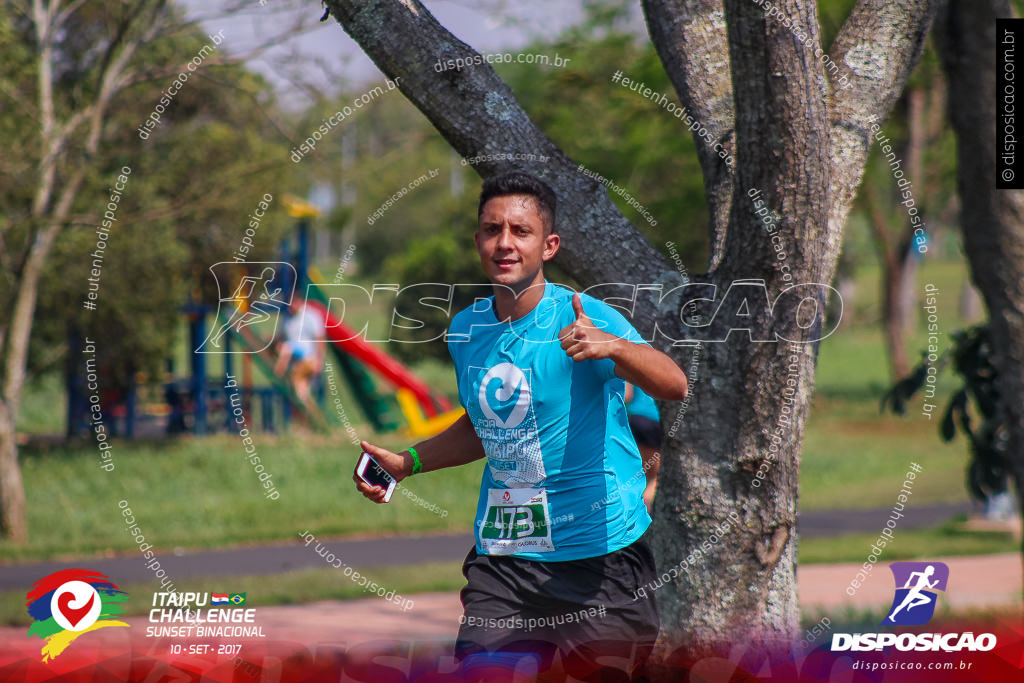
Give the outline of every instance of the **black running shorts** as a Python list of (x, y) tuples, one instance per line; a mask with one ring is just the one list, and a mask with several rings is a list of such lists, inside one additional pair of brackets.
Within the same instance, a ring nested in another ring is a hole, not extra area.
[(527, 657), (534, 658), (538, 672), (551, 668), (555, 653), (560, 653), (563, 667), (575, 677), (583, 681), (602, 669), (636, 673), (651, 654), (660, 624), (653, 593), (641, 599), (635, 595), (638, 588), (657, 579), (654, 558), (646, 541), (649, 531), (631, 545), (600, 557), (558, 562), (531, 561), (510, 556), (487, 556), (470, 550), (462, 569), (468, 583), (461, 593), (464, 611), (454, 652), (468, 674), (473, 663), (487, 667), (507, 667), (512, 671)]

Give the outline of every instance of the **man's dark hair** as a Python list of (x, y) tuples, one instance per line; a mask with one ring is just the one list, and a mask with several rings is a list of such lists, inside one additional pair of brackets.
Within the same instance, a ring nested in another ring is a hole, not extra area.
[(481, 190), (478, 208), (478, 220), (487, 201), (495, 197), (511, 195), (528, 195), (533, 197), (544, 225), (546, 235), (557, 232), (556, 227), (556, 214), (557, 202), (555, 193), (547, 183), (533, 175), (519, 171), (512, 171), (488, 178), (484, 181)]

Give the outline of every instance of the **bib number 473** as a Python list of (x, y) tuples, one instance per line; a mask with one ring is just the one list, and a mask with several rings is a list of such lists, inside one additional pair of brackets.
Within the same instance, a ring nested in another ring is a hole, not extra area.
[(533, 510), (528, 506), (502, 506), (493, 508), (495, 512), (493, 523), (497, 538), (504, 538), (508, 539), (517, 538), (533, 535), (536, 529), (534, 522)]

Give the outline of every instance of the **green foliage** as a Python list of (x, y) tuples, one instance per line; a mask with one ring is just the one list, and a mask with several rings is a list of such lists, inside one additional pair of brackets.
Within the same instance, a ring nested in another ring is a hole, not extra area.
[[(964, 382), (952, 395), (939, 425), (940, 438), (947, 443), (955, 438), (957, 425), (968, 441), (971, 455), (967, 479), (968, 489), (973, 497), (980, 500), (1006, 491), (1008, 487), (1008, 463), (1007, 459), (1008, 437), (1005, 413), (996, 384), (997, 373), (992, 360), (992, 347), (988, 325), (978, 325), (952, 334), (953, 346), (933, 363), (925, 352), (921, 362), (908, 377), (901, 380), (884, 395), (881, 406), (883, 412), (888, 405), (893, 412), (902, 415), (905, 402), (924, 387), (930, 374), (934, 375), (951, 363), (953, 373)], [(971, 410), (972, 404), (982, 422), (977, 428), (972, 427)]]
[(627, 190), (655, 219), (657, 226), (652, 226), (618, 194), (609, 191), (610, 198), (655, 247), (667, 253), (666, 241), (674, 242), (686, 266), (694, 272), (701, 272), (707, 264), (707, 215), (702, 174), (691, 132), (676, 118), (657, 103), (611, 81), (617, 71), (680, 104), (653, 47), (647, 42), (640, 44), (631, 36), (611, 31), (603, 39), (585, 39), (575, 30), (568, 35), (551, 45), (538, 44), (523, 48), (523, 52), (534, 52), (571, 58), (568, 66), (558, 68), (515, 63), (499, 65), (498, 72), (506, 80), (533, 121), (573, 159)]
[[(384, 272), (395, 274), (405, 288), (420, 283), (438, 283), (437, 291), (442, 292), (453, 283), (479, 283), (482, 279), (478, 256), (469, 235), (473, 228), (467, 225), (462, 235), (453, 235), (450, 229), (411, 242), (403, 251), (394, 253), (385, 261)], [(415, 310), (417, 319), (423, 322), (427, 329), (404, 329), (392, 326), (392, 339), (397, 342), (390, 345), (389, 351), (410, 363), (425, 356), (445, 360), (449, 357), (443, 338), (453, 314), (472, 304), (475, 297), (488, 295), (484, 290), (471, 291), (468, 287), (452, 287), (452, 304), (449, 310), (416, 305), (425, 288), (413, 287), (402, 291), (396, 301), (396, 311)], [(408, 340), (434, 339), (431, 343), (411, 343)]]
[[(55, 368), (71, 333), (96, 340), (105, 389), (123, 387), (130, 371), (145, 371), (154, 379), (173, 342), (185, 299), (210, 300), (216, 297), (208, 267), (217, 261), (231, 260), (264, 192), (274, 196), (270, 211), (260, 220), (247, 260), (272, 259), (281, 233), (292, 224), (281, 209), (282, 195), (295, 191), (294, 165), (287, 160), (287, 145), (267, 116), (277, 107), (267, 82), (238, 65), (212, 63), (223, 56), (224, 46), (208, 52), (207, 63), (192, 73), (183, 66), (212, 41), (195, 26), (164, 33), (140, 46), (131, 63), (135, 78), (114, 99), (103, 122), (99, 154), (83, 160), (84, 125), (72, 137), (67, 151), (57, 160), (58, 186), (84, 162), (95, 168), (86, 177), (74, 202), (71, 222), (63, 228), (44, 268), (30, 346), (29, 371), (34, 374)], [(10, 17), (0, 17), (0, 50), (6, 69), (0, 76), (0, 135), (18, 156), (0, 163), (0, 214), (6, 278), (0, 278), (0, 300), (11, 302), (20, 276), (19, 256), (32, 247), (32, 203), (37, 189), (40, 129), (33, 113), (38, 98), (32, 31), (13, 25)], [(122, 4), (86, 3), (72, 15), (58, 42), (54, 97), (58, 123), (76, 116), (95, 99), (110, 37), (125, 13), (150, 11)], [(104, 244), (97, 253), (97, 232), (122, 166), (131, 169)], [(190, 74), (160, 115), (160, 122), (145, 140), (137, 132), (180, 72)], [(90, 276), (100, 282), (95, 310), (85, 310)], [(71, 368), (80, 366), (82, 358), (69, 358)]]
[[(888, 544), (880, 554), (876, 570), (888, 562), (943, 557), (1019, 552), (1019, 545), (1009, 532), (972, 530), (964, 527), (962, 519), (954, 519), (930, 528), (918, 529), (898, 529), (895, 535), (899, 542)], [(799, 565), (830, 564), (841, 562), (862, 563), (879, 536), (878, 530), (864, 533), (845, 534), (837, 536), (800, 538)]]

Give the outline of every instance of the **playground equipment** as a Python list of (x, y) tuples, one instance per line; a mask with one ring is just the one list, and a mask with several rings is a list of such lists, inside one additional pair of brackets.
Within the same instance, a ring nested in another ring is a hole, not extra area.
[[(277, 353), (255, 325), (238, 324), (238, 317), (250, 304), (250, 297), (238, 295), (241, 283), (255, 280), (247, 263), (233, 265), (229, 291), (235, 292), (232, 306), (212, 307), (190, 301), (183, 309), (188, 325), (190, 378), (175, 377), (170, 361), (161, 401), (152, 395), (139, 400), (135, 388), (149, 383), (132, 381), (124, 395), (105, 397), (112, 431), (132, 438), (139, 426), (166, 422), (166, 433), (192, 432), (203, 435), (221, 426), (230, 431), (239, 430), (233, 414), (241, 407), (248, 427), (272, 431), (299, 415), (313, 428), (322, 431), (341, 424), (344, 412), (322, 408), (325, 403), (322, 377), (314, 386), (315, 402), (308, 405), (300, 400), (288, 380), (273, 372)], [(285, 197), (284, 203), (290, 216), (297, 219), (294, 252), (286, 239), (280, 246), (280, 261), (293, 265), (279, 269), (265, 286), (306, 298), (306, 305), (320, 313), (325, 321), (328, 347), (338, 372), (366, 420), (378, 431), (396, 431), (405, 421), (409, 437), (426, 437), (440, 432), (464, 414), (462, 410), (453, 410), (449, 400), (436, 392), (395, 358), (360, 337), (356, 331), (334, 316), (320, 286), (324, 278), (308, 263), (310, 220), (320, 215), (318, 209), (305, 201)], [(68, 436), (88, 430), (88, 401), (81, 378), (70, 373), (67, 378), (68, 396)], [(223, 338), (218, 353), (195, 353), (207, 338), (207, 318)], [(211, 356), (218, 356), (224, 373), (210, 380), (208, 364)], [(263, 312), (272, 304), (283, 317), (282, 301), (264, 302)], [(255, 366), (266, 385), (258, 387), (253, 379)], [(226, 387), (225, 376), (238, 378), (235, 387)], [(236, 362), (241, 364), (240, 376), (236, 374)]]
[(396, 397), (400, 407), (408, 422), (409, 426), (407, 432), (411, 437), (422, 438), (432, 436), (442, 431), (459, 419), (466, 412), (461, 409), (451, 410), (437, 416), (429, 418), (424, 417), (414, 394), (408, 388), (399, 388), (396, 392)]
[[(431, 391), (429, 387), (398, 361), (360, 337), (356, 331), (332, 315), (322, 289), (318, 287), (309, 287), (307, 303), (315, 308), (324, 316), (328, 340), (339, 358), (354, 359), (362, 366), (368, 368), (390, 383), (396, 390), (403, 391), (410, 395), (417, 406), (417, 416), (420, 411), (431, 417), (438, 417), (442, 411), (451, 411), (451, 405), (447, 398)], [(309, 267), (307, 274), (312, 284), (324, 284), (316, 268)], [(408, 413), (402, 409), (408, 420)]]

